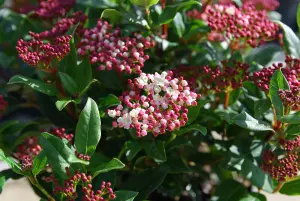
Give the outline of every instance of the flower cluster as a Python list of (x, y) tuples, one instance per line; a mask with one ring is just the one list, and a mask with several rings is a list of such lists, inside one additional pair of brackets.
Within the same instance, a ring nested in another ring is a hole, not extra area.
[(119, 27), (112, 31), (112, 26), (107, 22), (100, 19), (97, 23), (96, 27), (85, 31), (84, 36), (81, 41), (78, 50), (78, 54), (82, 56), (89, 55), (90, 63), (98, 65), (98, 70), (110, 70), (114, 69), (118, 72), (124, 71), (129, 74), (132, 73), (136, 73), (140, 74), (145, 61), (150, 57), (144, 53), (144, 50), (148, 49), (154, 46), (154, 43), (149, 36), (145, 38), (140, 34), (135, 33), (133, 37), (122, 37)]
[(3, 95), (0, 94), (0, 117), (1, 119), (1, 114), (4, 112), (8, 105), (8, 102), (4, 99)]
[(17, 44), (16, 48), (20, 58), (26, 63), (32, 66), (40, 68), (49, 68), (51, 64), (55, 60), (59, 61), (65, 57), (69, 52), (70, 50), (70, 46), (69, 44), (72, 37), (73, 36), (69, 35), (67, 36), (63, 36), (57, 37), (52, 40), (48, 42), (43, 41), (45, 40), (38, 39), (34, 39), (30, 41), (25, 41), (22, 39), (17, 42)]
[(243, 0), (244, 3), (250, 3), (255, 5), (257, 9), (262, 10), (267, 10), (271, 11), (274, 10), (279, 7), (280, 4), (278, 0)]
[(300, 86), (300, 82), (298, 79), (300, 75), (300, 59), (296, 59), (289, 57), (291, 56), (286, 56), (285, 62), (283, 63), (274, 63), (271, 67), (265, 68), (262, 70), (258, 72), (253, 73), (252, 77), (251, 78), (258, 87), (263, 90), (267, 92), (269, 89), (270, 82), (273, 75), (276, 70), (281, 69), (282, 72), (286, 78), (290, 86), (292, 92), (298, 93), (296, 89)]
[[(25, 139), (23, 143), (17, 146), (16, 151), (14, 154), (14, 155), (17, 159), (21, 161), (26, 160), (26, 162), (29, 158), (32, 159), (39, 154), (42, 149), (38, 142), (38, 137), (33, 136), (26, 139)], [(63, 128), (59, 128), (55, 129), (51, 129), (50, 132), (50, 133), (62, 139), (66, 139), (68, 142), (72, 143), (72, 142), (74, 135), (72, 134), (67, 134), (65, 129)]]
[(279, 90), (278, 94), (281, 99), (283, 104), (285, 107), (289, 107), (293, 109), (294, 110), (299, 110), (300, 102), (300, 88), (294, 88), (291, 90)]
[(52, 29), (48, 31), (49, 30), (39, 33), (30, 32), (30, 35), (36, 40), (45, 40), (43, 39), (51, 40), (61, 36), (65, 35), (69, 29), (79, 23), (78, 27), (76, 29), (76, 33), (81, 34), (83, 31), (83, 27), (87, 17), (85, 14), (80, 11), (73, 13), (70, 17), (61, 19), (54, 25)]
[(294, 177), (298, 175), (298, 171), (300, 170), (300, 160), (299, 156), (300, 140), (300, 136), (296, 136), (298, 137), (294, 140), (281, 140), (280, 143), (285, 153), (279, 156), (278, 156), (273, 152), (269, 150), (264, 151), (262, 156), (263, 158), (263, 162), (262, 169), (271, 176), (281, 182), (283, 182)]
[(28, 171), (32, 169), (33, 167), (33, 161), (31, 157), (27, 156), (28, 157), (24, 157), (20, 162), (22, 170), (23, 171)]
[(85, 161), (90, 161), (91, 157), (91, 156), (79, 153), (80, 152), (75, 151), (75, 154), (77, 157), (78, 158)]
[(160, 134), (163, 134), (167, 131), (173, 131), (185, 125), (188, 119), (187, 113), (188, 111), (187, 106), (197, 106), (197, 99), (200, 98), (200, 95), (190, 91), (190, 87), (188, 86), (188, 82), (181, 77), (179, 78), (172, 78), (174, 72), (170, 71), (166, 72), (151, 74), (146, 74), (142, 73), (139, 77), (133, 80), (128, 80), (130, 89), (129, 91), (125, 91), (119, 98), (122, 104), (115, 109), (111, 110), (108, 110), (108, 116), (118, 119), (113, 122), (113, 127), (119, 127), (127, 129), (135, 128), (138, 137), (147, 135), (147, 132), (152, 132), (156, 136)]
[(235, 89), (242, 87), (244, 81), (246, 81), (249, 79), (249, 75), (248, 70), (250, 66), (248, 64), (239, 62), (233, 62), (233, 66), (227, 61), (222, 61), (222, 67), (220, 66), (213, 68), (209, 66), (199, 67), (181, 67), (174, 70), (176, 76), (183, 76), (188, 82), (192, 89), (200, 88), (201, 93), (216, 92), (221, 92), (223, 91), (228, 92)]
[(99, 190), (95, 191), (93, 190), (92, 181), (92, 176), (88, 175), (84, 173), (79, 173), (79, 171), (75, 171), (74, 175), (71, 174), (69, 168), (66, 168), (67, 174), (69, 177), (68, 179), (64, 181), (64, 185), (62, 187), (53, 176), (49, 178), (46, 179), (47, 182), (52, 182), (54, 183), (56, 187), (55, 186), (53, 194), (57, 194), (59, 193), (65, 196), (67, 200), (72, 201), (76, 200), (78, 196), (77, 192), (76, 192), (78, 185), (82, 185), (82, 192), (84, 193), (83, 200), (84, 201), (107, 201), (114, 200), (116, 197), (112, 188), (111, 187), (111, 183), (109, 182), (105, 182), (103, 181)]
[[(215, 35), (221, 34), (230, 41), (230, 45), (231, 49), (235, 50), (247, 48), (249, 45), (254, 48), (260, 45), (266, 41), (275, 40), (278, 36), (279, 26), (275, 23), (268, 19), (267, 13), (264, 10), (258, 11), (253, 4), (246, 3), (240, 8), (238, 8), (234, 5), (222, 5), (216, 4), (212, 5), (208, 5), (203, 13), (199, 13), (199, 11), (193, 10), (188, 12), (187, 15), (192, 18), (201, 19), (205, 21), (212, 30), (212, 32)], [(220, 35), (216, 38), (220, 41)], [(214, 39), (214, 37), (210, 37), (210, 39)]]

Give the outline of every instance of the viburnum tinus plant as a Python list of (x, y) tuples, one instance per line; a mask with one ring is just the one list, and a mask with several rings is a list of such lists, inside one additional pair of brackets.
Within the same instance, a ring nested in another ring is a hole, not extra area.
[[(166, 201), (197, 201), (201, 200), (228, 201), (266, 201), (263, 192), (300, 196), (300, 41), (297, 35), (277, 18), (274, 10), (280, 5), (277, 0), (222, 0), (216, 1), (174, 0), (37, 0), (33, 1), (12, 1), (11, 7), (3, 6), (0, 12), (0, 86), (0, 160), (6, 162), (10, 169), (0, 172), (0, 193), (8, 179), (27, 178), (33, 189), (43, 200), (58, 201)], [(300, 10), (297, 16), (300, 26)]]

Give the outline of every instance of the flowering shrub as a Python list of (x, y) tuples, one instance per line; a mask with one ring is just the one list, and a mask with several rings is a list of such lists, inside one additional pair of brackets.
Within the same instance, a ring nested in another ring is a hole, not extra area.
[(6, 162), (10, 169), (0, 172), (0, 193), (6, 180), (26, 176), (34, 190), (43, 200), (58, 201), (124, 201), (205, 200), (224, 201), (247, 200), (266, 201), (263, 192), (291, 195), (300, 195), (299, 179), (300, 161), (300, 39), (287, 25), (270, 18), (279, 4), (277, 0), (237, 1), (227, 0), (211, 1), (179, 0), (175, 1), (155, 0), (98, 1), (72, 0), (37, 0), (15, 5), (11, 8), (2, 8), (0, 43), (0, 160)]

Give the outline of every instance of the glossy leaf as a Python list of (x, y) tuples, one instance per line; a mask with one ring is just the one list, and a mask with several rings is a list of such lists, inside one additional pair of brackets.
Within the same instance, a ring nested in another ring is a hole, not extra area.
[(212, 200), (217, 201), (239, 201), (244, 197), (247, 195), (247, 191), (243, 185), (238, 182), (234, 180), (229, 180), (222, 182), (218, 187), (217, 185), (216, 191)]
[(55, 104), (58, 110), (61, 111), (70, 103), (75, 101), (71, 100), (60, 100), (55, 103)]
[(106, 163), (104, 163), (98, 166), (91, 169), (89, 170), (93, 173), (93, 177), (96, 177), (98, 174), (108, 172), (112, 170), (114, 170), (121, 169), (125, 167), (125, 164), (124, 164), (119, 160), (115, 158), (112, 159), (112, 160)]
[(68, 146), (66, 141), (62, 140), (59, 138), (48, 133), (42, 133), (42, 135), (39, 139), (39, 141), (48, 160), (48, 162), (56, 173), (62, 178), (66, 178), (66, 172), (65, 168), (69, 166), (71, 170), (73, 170), (71, 166), (72, 163), (76, 163), (89, 164), (85, 161), (83, 161), (79, 159), (75, 156), (74, 150), (73, 150)]
[(75, 137), (75, 145), (78, 152), (83, 154), (92, 155), (96, 149), (101, 137), (101, 123), (99, 111), (97, 105), (93, 99), (89, 98), (86, 104), (79, 117), (79, 120), (76, 128)]
[(162, 162), (167, 160), (166, 155), (165, 149), (164, 142), (159, 140), (152, 140), (150, 141), (143, 141), (142, 144), (147, 155), (151, 157), (155, 160), (159, 162)]
[(131, 140), (131, 141), (126, 142), (126, 152), (125, 154), (128, 161), (130, 161), (140, 152), (141, 148), (140, 144), (136, 141), (135, 140)]
[(283, 33), (284, 47), (287, 54), (292, 56), (296, 58), (300, 58), (300, 41), (299, 39), (292, 29), (285, 24), (279, 21), (275, 21), (280, 25), (281, 29), (282, 27)]
[(261, 100), (255, 101), (254, 105), (255, 117), (258, 117), (264, 114), (268, 111), (269, 111), (272, 105), (271, 104), (270, 100), (268, 99), (265, 99)]
[(148, 9), (150, 7), (158, 3), (160, 1), (158, 0), (130, 0), (131, 3), (135, 5), (142, 6)]
[(81, 92), (83, 90), (89, 85), (92, 80), (92, 70), (91, 65), (88, 58), (86, 58), (77, 66), (75, 75), (75, 79), (74, 79), (77, 86), (78, 86), (78, 90)]
[(177, 131), (173, 132), (179, 135), (182, 135), (192, 131), (199, 131), (202, 135), (206, 135), (207, 133), (207, 129), (204, 127), (198, 124), (194, 124), (190, 125), (186, 127), (181, 128)]
[(108, 19), (110, 22), (115, 23), (122, 21), (123, 17), (124, 17), (123, 14), (115, 9), (106, 9), (102, 12), (101, 17), (101, 18), (106, 19)]
[(286, 133), (288, 135), (296, 135), (300, 134), (300, 125), (290, 125), (287, 130)]
[(254, 131), (273, 131), (272, 127), (271, 126), (266, 124), (262, 122), (260, 122), (256, 119), (252, 117), (252, 116), (245, 112), (242, 112), (242, 113), (238, 115), (231, 119), (237, 125), (243, 128)]
[(78, 88), (74, 80), (69, 75), (65, 73), (60, 72), (58, 73), (60, 78), (62, 82), (63, 87), (65, 88), (70, 95), (74, 95), (78, 92)]
[(121, 185), (121, 189), (127, 190), (131, 190), (137, 192), (139, 192), (138, 196), (133, 200), (136, 201), (141, 201), (147, 198), (150, 193), (151, 193), (161, 185), (165, 178), (167, 174), (167, 169), (159, 168), (155, 168), (157, 169), (149, 169), (139, 173), (134, 174), (131, 176)]
[(207, 102), (203, 100), (202, 100), (198, 101), (198, 102), (197, 106), (193, 107), (189, 107), (188, 110), (188, 120), (187, 125), (188, 125), (195, 121), (197, 118), (199, 114), (200, 110)]
[(300, 184), (300, 180), (296, 180), (294, 181), (288, 182), (284, 184), (282, 188), (280, 189), (280, 193), (283, 194), (293, 196), (300, 195), (300, 187), (299, 189)]
[(174, 18), (175, 17), (177, 12), (186, 7), (192, 5), (197, 5), (202, 6), (202, 4), (200, 2), (192, 0), (173, 5), (168, 6), (164, 9), (159, 17), (159, 25), (166, 24), (170, 23)]
[(116, 195), (116, 199), (115, 197), (114, 201), (133, 201), (134, 199), (138, 194), (138, 192), (128, 191), (116, 191), (115, 193)]
[(8, 84), (24, 84), (32, 89), (50, 96), (55, 96), (57, 92), (56, 88), (39, 80), (37, 80), (33, 79), (18, 75), (16, 75), (9, 80)]
[(299, 124), (300, 122), (300, 114), (289, 114), (291, 115), (279, 116), (278, 115), (278, 120), (284, 123), (295, 124)]
[(299, 29), (300, 27), (300, 4), (298, 4), (297, 15), (297, 23)]
[(13, 171), (19, 174), (23, 174), (22, 171), (21, 167), (20, 166), (13, 158), (9, 157), (6, 156), (2, 149), (0, 149), (0, 161), (4, 161)]
[(182, 15), (179, 13), (177, 13), (174, 18), (173, 22), (176, 30), (177, 35), (181, 38), (184, 34), (185, 32), (185, 26)]
[(240, 200), (241, 201), (267, 201), (267, 198), (262, 194), (256, 193), (252, 193), (250, 194), (249, 194), (245, 197)]
[(6, 181), (5, 176), (1, 176), (0, 179), (0, 195), (2, 192)]
[(272, 103), (275, 108), (277, 114), (282, 116), (284, 113), (284, 107), (282, 102), (278, 94), (279, 89), (290, 89), (289, 86), (289, 85), (286, 79), (282, 73), (281, 70), (277, 70), (273, 75), (271, 80), (269, 90), (269, 94), (268, 94), (270, 98)]
[(38, 175), (40, 172), (44, 170), (47, 164), (47, 158), (45, 153), (46, 152), (42, 150), (34, 159), (33, 163), (33, 167), (32, 172), (34, 176)]

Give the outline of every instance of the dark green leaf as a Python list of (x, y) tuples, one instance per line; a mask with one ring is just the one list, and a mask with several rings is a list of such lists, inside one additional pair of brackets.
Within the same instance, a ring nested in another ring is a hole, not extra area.
[(131, 3), (135, 5), (142, 6), (148, 9), (150, 7), (158, 3), (160, 1), (158, 0), (130, 0)]
[(247, 191), (243, 185), (234, 180), (229, 180), (222, 182), (218, 187), (217, 185), (216, 191), (214, 195), (215, 198), (214, 201), (240, 201), (243, 197), (247, 195)]
[(98, 174), (111, 171), (111, 170), (115, 170), (124, 168), (125, 166), (125, 164), (124, 164), (119, 160), (115, 158), (112, 159), (112, 160), (106, 163), (104, 163), (98, 166), (91, 169), (89, 170), (93, 173), (93, 177), (96, 177)]
[(283, 31), (284, 48), (288, 55), (290, 55), (296, 58), (300, 58), (300, 41), (298, 37), (290, 27), (289, 27), (283, 23), (279, 21), (276, 21), (281, 27)]
[(252, 116), (245, 112), (242, 112), (242, 113), (238, 115), (231, 119), (237, 125), (243, 128), (245, 128), (249, 130), (256, 131), (273, 131), (273, 130), (271, 126), (266, 124), (262, 122), (260, 122), (256, 119), (252, 117)]
[(141, 148), (140, 144), (136, 141), (132, 140), (128, 141), (126, 143), (126, 154), (125, 154), (128, 161), (130, 161), (140, 152)]
[(75, 76), (75, 82), (77, 85), (80, 92), (86, 88), (92, 80), (92, 70), (91, 65), (88, 58), (86, 58), (77, 66)]
[(281, 70), (277, 70), (273, 75), (270, 83), (269, 92), (269, 96), (273, 105), (275, 108), (277, 114), (281, 116), (284, 114), (284, 107), (282, 102), (278, 94), (279, 89), (290, 89), (289, 85), (286, 79), (282, 73)]
[(252, 52), (245, 58), (247, 62), (251, 64), (253, 62), (254, 62), (263, 66), (265, 66), (271, 62), (274, 58), (274, 57), (282, 52), (282, 48), (278, 45), (272, 44), (268, 45), (261, 46), (252, 50)]
[(79, 97), (82, 97), (89, 89), (93, 84), (98, 82), (98, 80), (94, 79), (80, 92)]
[(153, 140), (149, 141), (145, 141), (141, 142), (147, 155), (151, 157), (158, 162), (162, 162), (167, 160), (166, 155), (164, 143), (163, 141), (156, 140)]
[(122, 21), (123, 17), (124, 18), (123, 14), (118, 11), (114, 9), (106, 9), (102, 12), (101, 17), (101, 18), (106, 19), (108, 19), (110, 22), (115, 23)]
[(262, 194), (256, 193), (252, 193), (250, 194), (249, 194), (245, 197), (240, 200), (241, 201), (267, 201), (266, 197)]
[(20, 166), (13, 158), (9, 157), (7, 157), (4, 153), (2, 149), (0, 149), (0, 161), (4, 161), (13, 171), (19, 174), (23, 174), (22, 171), (21, 167)]
[(85, 106), (80, 115), (75, 134), (75, 145), (78, 152), (83, 154), (92, 155), (96, 149), (101, 137), (101, 122), (98, 107), (94, 100), (90, 98), (89, 98)]
[(38, 175), (40, 172), (44, 170), (47, 164), (47, 158), (45, 153), (46, 152), (42, 150), (34, 159), (33, 163), (33, 167), (32, 172), (34, 176)]
[(288, 135), (296, 135), (300, 134), (300, 125), (290, 125), (287, 130), (286, 133)]
[(175, 17), (177, 12), (186, 7), (192, 5), (199, 5), (201, 8), (202, 4), (200, 2), (192, 0), (173, 5), (168, 6), (164, 9), (159, 17), (159, 25), (166, 24), (170, 23), (174, 18)]
[(272, 179), (268, 174), (264, 173), (262, 169), (259, 167), (253, 164), (253, 162), (248, 159), (245, 159), (242, 165), (242, 167), (241, 174), (245, 177), (251, 181), (251, 183), (260, 189), (262, 189), (266, 191), (267, 192), (272, 193), (274, 187)]
[(200, 110), (200, 109), (208, 102), (204, 100), (200, 100), (199, 102), (198, 100), (197, 106), (193, 107), (189, 107), (188, 110), (188, 120), (187, 125), (188, 125), (195, 121), (197, 118), (199, 114)]
[(198, 124), (194, 124), (190, 125), (186, 127), (181, 128), (177, 131), (173, 132), (179, 135), (185, 134), (192, 131), (199, 131), (201, 134), (206, 135), (207, 133), (207, 129), (204, 127)]
[(108, 108), (106, 107), (116, 106), (120, 104), (120, 102), (119, 98), (112, 94), (109, 94), (108, 96), (100, 100), (99, 107), (104, 107)]
[(300, 114), (289, 114), (291, 115), (279, 116), (278, 115), (278, 120), (284, 123), (295, 124), (299, 124), (300, 122)]
[(72, 170), (71, 163), (78, 163), (89, 164), (86, 162), (81, 160), (76, 157), (74, 151), (68, 146), (66, 141), (62, 140), (59, 138), (48, 133), (42, 133), (42, 135), (39, 139), (41, 145), (46, 156), (48, 160), (48, 162), (56, 173), (62, 178), (66, 178), (66, 172), (65, 167), (70, 167), (71, 172)]
[(298, 28), (300, 28), (300, 4), (298, 4), (297, 15), (297, 20)]
[(135, 201), (141, 201), (147, 198), (150, 193), (151, 193), (161, 185), (164, 180), (166, 175), (167, 175), (167, 170), (165, 169), (159, 168), (157, 169), (150, 169), (133, 175), (129, 177), (129, 179), (124, 182), (121, 186), (121, 189), (134, 191), (139, 192), (138, 196), (133, 200)]
[(264, 114), (268, 111), (269, 111), (272, 105), (271, 104), (271, 103), (269, 99), (265, 99), (261, 100), (255, 101), (254, 105), (255, 117), (259, 117)]
[(18, 75), (16, 75), (9, 80), (8, 84), (24, 84), (30, 87), (35, 90), (48, 95), (51, 96), (55, 96), (57, 92), (56, 88), (39, 80), (37, 80), (33, 79)]
[(299, 189), (300, 184), (300, 180), (295, 180), (297, 181), (293, 181), (285, 183), (281, 189), (280, 188), (280, 193), (283, 194), (293, 196), (300, 195), (300, 187)]
[(74, 95), (78, 92), (78, 88), (74, 80), (69, 75), (65, 73), (60, 72), (58, 73), (62, 82), (63, 86), (67, 91), (70, 95)]
[(1, 176), (0, 179), (0, 195), (2, 193), (3, 189), (4, 186), (6, 181), (5, 176)]
[(134, 199), (138, 194), (138, 192), (128, 191), (116, 191), (115, 193), (116, 195), (116, 199), (115, 197), (114, 201), (133, 201)]
[(59, 111), (61, 111), (70, 103), (75, 101), (72, 100), (60, 100), (56, 102), (56, 106)]

